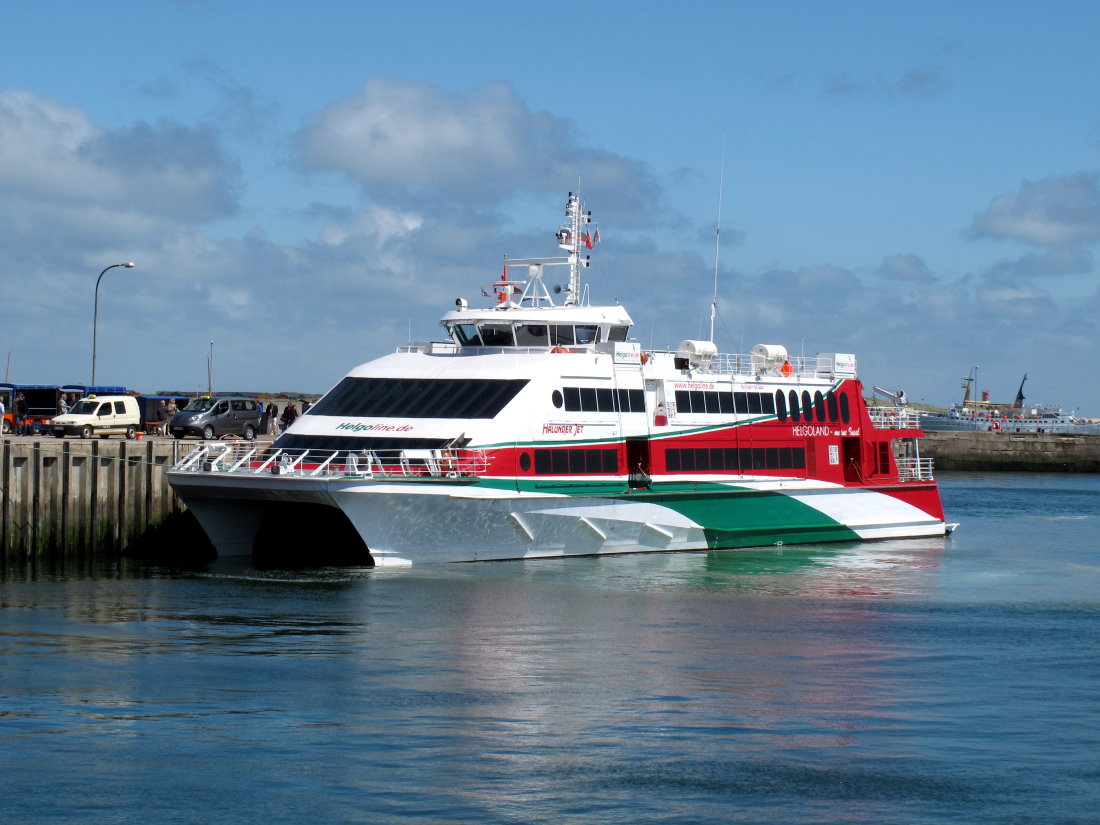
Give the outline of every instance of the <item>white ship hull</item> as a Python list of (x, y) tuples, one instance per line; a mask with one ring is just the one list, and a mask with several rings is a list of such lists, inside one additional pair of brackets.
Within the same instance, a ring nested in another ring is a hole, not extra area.
[[(261, 524), (274, 513), (284, 515), (295, 504), (321, 505), (346, 516), (370, 554), (370, 561), (377, 566), (692, 550), (814, 542), (944, 536), (945, 524), (920, 509), (885, 493), (802, 480), (740, 480), (720, 486), (707, 479), (704, 490), (663, 493), (629, 491), (624, 481), (621, 496), (580, 496), (532, 493), (434, 481), (408, 482), (362, 479), (250, 478), (247, 490), (236, 480), (213, 472), (175, 477), (173, 482), (222, 556), (253, 555)], [(317, 543), (330, 540), (325, 525), (315, 524), (311, 533)], [(301, 547), (301, 559), (308, 561), (312, 548)]]

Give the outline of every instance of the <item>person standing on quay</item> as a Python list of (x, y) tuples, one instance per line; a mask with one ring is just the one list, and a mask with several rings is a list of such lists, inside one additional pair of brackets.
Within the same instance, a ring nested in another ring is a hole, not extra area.
[(277, 438), (279, 434), (279, 410), (276, 403), (272, 401), (265, 407), (265, 414), (267, 418), (267, 425), (266, 432)]
[(28, 408), (24, 394), (20, 391), (13, 405), (14, 409), (15, 423), (15, 435), (26, 435)]
[(290, 427), (293, 424), (297, 417), (297, 410), (293, 402), (291, 401), (287, 403), (282, 415), (282, 427), (284, 431)]
[(167, 429), (169, 417), (167, 406), (165, 400), (160, 400), (156, 410), (156, 434), (162, 436), (167, 435)]

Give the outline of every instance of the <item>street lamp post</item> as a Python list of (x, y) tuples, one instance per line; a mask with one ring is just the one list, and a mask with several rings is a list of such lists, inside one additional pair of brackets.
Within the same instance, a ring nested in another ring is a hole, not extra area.
[(93, 341), (92, 364), (92, 372), (91, 383), (94, 387), (96, 383), (96, 362), (97, 340), (98, 304), (98, 294), (99, 286), (104, 274), (111, 269), (118, 267), (133, 268), (135, 265), (132, 261), (108, 266), (102, 271), (97, 279), (95, 290), (95, 297), (93, 323)]

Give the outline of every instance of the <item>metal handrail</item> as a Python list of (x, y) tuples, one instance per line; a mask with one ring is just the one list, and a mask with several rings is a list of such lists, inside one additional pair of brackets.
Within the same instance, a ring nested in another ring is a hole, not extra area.
[(933, 459), (928, 457), (920, 458), (897, 458), (896, 462), (900, 481), (934, 481), (933, 470)]
[(176, 472), (215, 472), (253, 475), (272, 474), (315, 477), (337, 475), (363, 477), (445, 478), (476, 477), (484, 473), (490, 462), (485, 450), (451, 449), (387, 451), (391, 455), (380, 455), (378, 451), (316, 450), (289, 450), (281, 448), (262, 458), (261, 447), (251, 448), (229, 466), (224, 466), (227, 459), (234, 457), (234, 445), (227, 445), (215, 455), (215, 448), (204, 444), (179, 461), (172, 469)]
[(890, 406), (872, 406), (867, 408), (869, 416), (876, 429), (920, 429), (920, 412), (906, 407)]

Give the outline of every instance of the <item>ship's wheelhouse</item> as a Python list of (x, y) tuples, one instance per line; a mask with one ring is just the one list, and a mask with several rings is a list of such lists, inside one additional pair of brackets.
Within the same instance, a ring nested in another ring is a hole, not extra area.
[(606, 341), (623, 342), (627, 340), (630, 324), (603, 321), (569, 323), (528, 320), (505, 320), (497, 318), (458, 321), (447, 319), (442, 322), (452, 340), (460, 347), (524, 347), (588, 346)]

